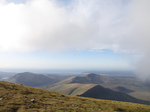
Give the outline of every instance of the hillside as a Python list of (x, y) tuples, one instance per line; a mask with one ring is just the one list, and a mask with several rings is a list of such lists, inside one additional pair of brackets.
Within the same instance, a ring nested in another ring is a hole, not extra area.
[(49, 77), (45, 75), (32, 73), (28, 72), (23, 72), (25, 73), (19, 73), (14, 76), (13, 77), (9, 79), (9, 82), (17, 83), (33, 87), (45, 87), (45, 86), (53, 84), (60, 81), (60, 80), (52, 78)]
[[(102, 86), (102, 87), (111, 89), (111, 90), (124, 93), (136, 98), (139, 99), (150, 101), (150, 87), (148, 83), (142, 82), (133, 77), (128, 77), (130, 76), (124, 77), (126, 76), (121, 77), (121, 76), (116, 77), (112, 77), (104, 76), (92, 73), (84, 75), (81, 76), (71, 77), (55, 84), (51, 86), (48, 86), (46, 89), (58, 92), (60, 93), (67, 94), (69, 93), (62, 91), (62, 87), (63, 88), (67, 91), (73, 91), (72, 90), (73, 88), (70, 90), (69, 89), (68, 87), (74, 84), (76, 85), (78, 83), (79, 86), (80, 83), (82, 88), (83, 85), (82, 84), (97, 84)], [(82, 93), (87, 91), (88, 90), (83, 88), (82, 91), (78, 91), (80, 93), (74, 92), (77, 94), (70, 94), (73, 95), (78, 95), (82, 92)], [(89, 87), (88, 87), (89, 89), (91, 88)], [(80, 89), (80, 86), (77, 87), (79, 87)], [(77, 90), (77, 88), (75, 89)]]
[(55, 91), (62, 94), (70, 95), (74, 95), (74, 96), (82, 94), (86, 91), (90, 89), (96, 85), (97, 84), (86, 84), (74, 83), (72, 84), (65, 84), (54, 86), (50, 88), (49, 87), (45, 89), (53, 91)]
[(68, 96), (53, 92), (36, 88), (24, 86), (19, 84), (12, 83), (1, 81), (0, 82), (0, 112), (93, 112), (91, 111), (96, 112), (150, 112), (150, 106), (143, 105), (131, 103), (127, 103), (114, 101), (100, 100), (88, 98), (84, 98), (72, 96)]

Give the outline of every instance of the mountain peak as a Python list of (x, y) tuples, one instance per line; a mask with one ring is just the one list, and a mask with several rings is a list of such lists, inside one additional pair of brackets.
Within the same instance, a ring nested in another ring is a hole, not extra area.
[(89, 74), (85, 74), (84, 76), (97, 76), (99, 74), (91, 73), (87, 73)]
[(100, 77), (101, 75), (93, 73), (91, 73), (83, 75), (83, 77), (87, 77), (92, 78)]

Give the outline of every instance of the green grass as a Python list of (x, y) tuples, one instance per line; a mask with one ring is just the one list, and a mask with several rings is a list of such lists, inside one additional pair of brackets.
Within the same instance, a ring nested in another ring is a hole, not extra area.
[(54, 91), (59, 93), (69, 95), (73, 95), (74, 96), (83, 94), (84, 92), (97, 85), (95, 84), (86, 84), (74, 83), (72, 84), (63, 84), (54, 86), (50, 88), (45, 88), (48, 90)]
[(87, 98), (85, 98), (74, 96), (63, 95), (58, 93), (40, 89), (36, 88), (29, 87), (17, 84), (0, 81), (0, 112), (150, 112), (150, 106), (137, 104), (131, 103), (127, 103), (114, 101), (102, 100)]

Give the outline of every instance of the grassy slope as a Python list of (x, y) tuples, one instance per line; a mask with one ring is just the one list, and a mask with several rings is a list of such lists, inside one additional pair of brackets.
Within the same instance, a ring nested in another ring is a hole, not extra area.
[(97, 84), (88, 84), (74, 83), (70, 83), (73, 79), (74, 78), (76, 77), (71, 77), (69, 78), (68, 78), (57, 83), (53, 85), (51, 85), (45, 88), (47, 90), (54, 91), (62, 94), (71, 95), (75, 95), (73, 96), (79, 95), (83, 93), (89, 89), (95, 86)]
[(82, 94), (86, 91), (95, 86), (97, 84), (86, 84), (75, 83), (71, 84), (64, 84), (53, 86), (55, 87), (48, 88), (48, 90), (55, 91), (63, 94), (70, 95), (74, 95), (74, 96)]
[(68, 96), (53, 92), (52, 92), (45, 90), (34, 88), (21, 85), (7, 82), (0, 81), (0, 112), (150, 112), (150, 106), (143, 105), (131, 103), (127, 103), (114, 101), (98, 100), (96, 99), (84, 98), (72, 96)]

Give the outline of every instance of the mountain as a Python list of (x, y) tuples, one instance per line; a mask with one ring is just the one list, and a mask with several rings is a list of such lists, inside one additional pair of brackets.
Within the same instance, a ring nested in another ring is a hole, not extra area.
[(68, 96), (53, 92), (36, 88), (24, 86), (24, 85), (17, 84), (8, 82), (0, 81), (0, 112), (150, 112), (150, 106), (138, 104), (121, 102), (116, 101), (102, 100), (95, 99), (89, 98), (85, 98), (74, 96)]
[(103, 86), (97, 85), (95, 86), (84, 93), (78, 96), (80, 96), (94, 98), (100, 99), (111, 100), (120, 101), (127, 102), (131, 102), (143, 104), (150, 104), (150, 102), (137, 99), (126, 94), (119, 92), (114, 91), (106, 88), (101, 87)]
[[(150, 101), (150, 85), (149, 87), (147, 83), (145, 85), (145, 83), (138, 80), (134, 77), (126, 76), (120, 76), (114, 77), (104, 76), (92, 73), (89, 74), (87, 74), (79, 76), (71, 77), (55, 84), (47, 87), (46, 89), (50, 90), (64, 94), (71, 95), (80, 95), (95, 86), (91, 86), (93, 85), (100, 85), (105, 88), (108, 88), (114, 91), (121, 92), (129, 95), (138, 99), (149, 101)], [(87, 86), (85, 87), (84, 87), (85, 85)], [(85, 84), (89, 84), (87, 85)]]
[(11, 82), (17, 83), (33, 87), (45, 87), (45, 86), (53, 84), (60, 81), (61, 80), (59, 80), (52, 78), (48, 77), (48, 76), (40, 74), (36, 74), (28, 72), (23, 72), (25, 73), (19, 73), (14, 76), (10, 79), (8, 80)]
[(90, 74), (86, 74), (84, 75), (71, 77), (60, 82), (57, 84), (69, 84), (74, 83), (89, 84), (103, 84), (108, 85), (123, 84), (123, 85), (126, 84), (127, 86), (126, 80), (121, 80), (115, 77), (109, 77), (105, 76), (92, 73), (88, 73)]
[(89, 73), (91, 74), (88, 74), (80, 76), (76, 76), (70, 77), (66, 79), (61, 81), (62, 82), (57, 82), (59, 83), (52, 85), (54, 86), (66, 84), (72, 84), (76, 83), (85, 84), (98, 84), (109, 83), (110, 81), (113, 82), (111, 81), (116, 82), (111, 78), (99, 75), (93, 73)]
[[(80, 95), (78, 94), (83, 93), (85, 92), (89, 89), (98, 84), (99, 86), (99, 84), (105, 86), (103, 87), (108, 87), (106, 88), (111, 87), (108, 85), (112, 85), (111, 86), (119, 82), (120, 81), (114, 78), (104, 76), (92, 73), (91, 73), (89, 74), (88, 74), (80, 76), (71, 77), (55, 84), (53, 85), (48, 86), (46, 89), (58, 92), (64, 94), (73, 95)], [(75, 92), (77, 94), (72, 94), (73, 92), (70, 94), (70, 91), (74, 91), (77, 90), (79, 91), (77, 92), (79, 93)]]

